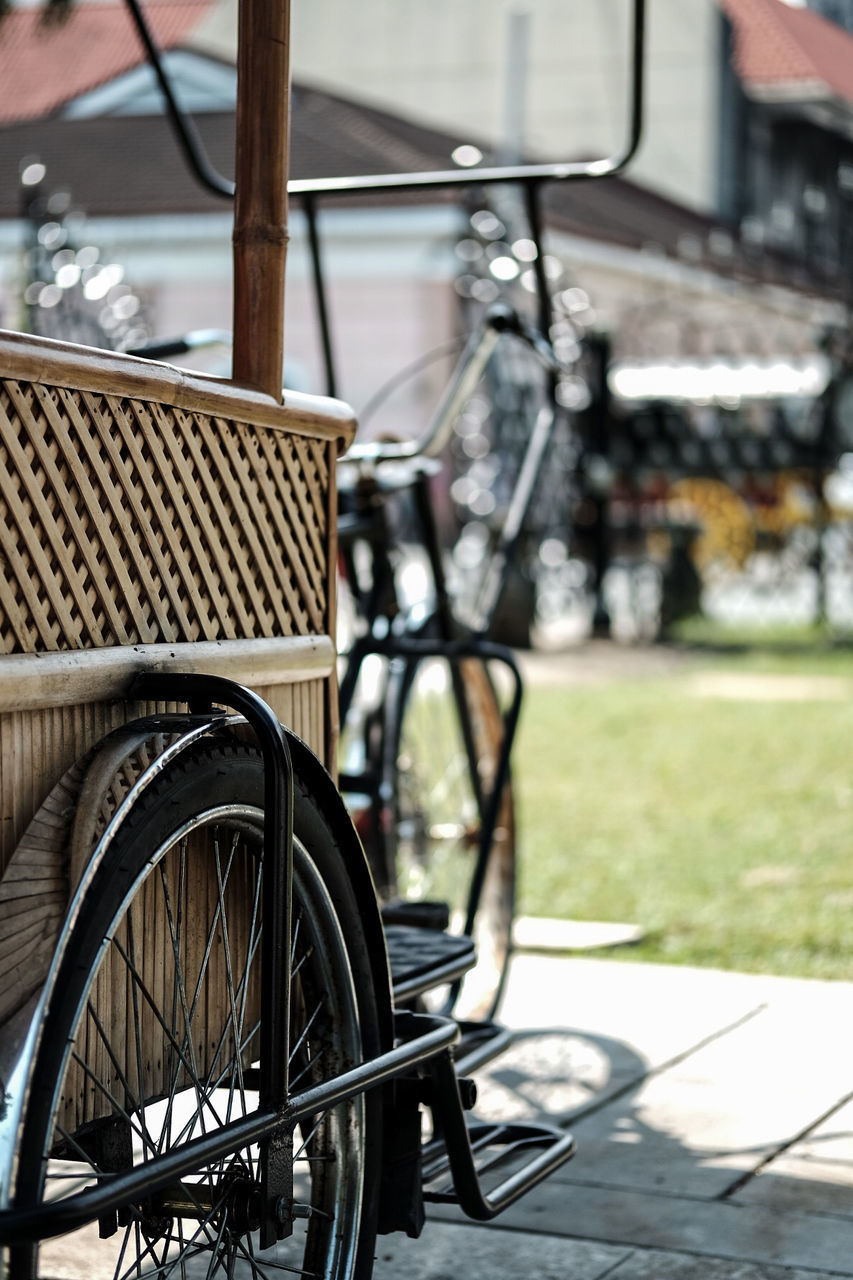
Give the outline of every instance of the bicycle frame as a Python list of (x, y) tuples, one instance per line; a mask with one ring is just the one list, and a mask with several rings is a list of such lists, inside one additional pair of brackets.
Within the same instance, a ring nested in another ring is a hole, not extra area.
[[(414, 501), (419, 531), (419, 543), (426, 552), (435, 599), (432, 613), (414, 628), (396, 629), (390, 624), (382, 635), (374, 629), (357, 639), (349, 651), (339, 693), (340, 717), (345, 724), (365, 660), (372, 655), (406, 664), (405, 686), (412, 679), (417, 662), (436, 657), (447, 663), (454, 691), (454, 704), (465, 749), (471, 785), (479, 807), (480, 825), (476, 862), (466, 909), (465, 933), (472, 934), (500, 812), (501, 798), (509, 775), (511, 754), (519, 718), (522, 698), (522, 679), (511, 649), (488, 641), (484, 632), (467, 632), (454, 617), (427, 474), (422, 469), (415, 471), (409, 486)], [(499, 663), (510, 677), (510, 691), (503, 717), (503, 736), (490, 789), (485, 793), (477, 768), (471, 719), (458, 666), (468, 657)], [(382, 499), (359, 519), (357, 514), (351, 522), (342, 521), (339, 530), (345, 548), (360, 538), (372, 543), (372, 593), (364, 614), (390, 620), (401, 611), (397, 598), (389, 552), (391, 543)], [(388, 872), (392, 856), (387, 845), (387, 832), (392, 824), (379, 813), (374, 822), (373, 838), (378, 848), (377, 862)], [(378, 779), (343, 773), (338, 780), (343, 792), (368, 790), (375, 797)], [(459, 383), (465, 383), (472, 356), (461, 361)], [(491, 350), (487, 330), (482, 342), (484, 349)], [(440, 428), (452, 423), (452, 418), (440, 421)], [(367, 447), (372, 464), (376, 455)], [(474, 366), (480, 365), (474, 348)]]

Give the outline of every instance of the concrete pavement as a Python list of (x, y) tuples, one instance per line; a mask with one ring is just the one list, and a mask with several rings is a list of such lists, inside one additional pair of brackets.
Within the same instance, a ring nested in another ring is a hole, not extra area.
[(574, 1130), (579, 1150), (573, 1160), (488, 1227), (469, 1224), (452, 1210), (433, 1210), (421, 1240), (381, 1239), (376, 1279), (444, 1280), (459, 1276), (503, 1280), (531, 1274), (551, 1280), (639, 1280), (654, 1276), (672, 1280), (805, 1280), (805, 1276), (853, 1276), (853, 983), (827, 983), (594, 959), (522, 954), (515, 957), (501, 1019), (519, 1034), (512, 1050), (481, 1075), (478, 1111), (485, 1117), (531, 1118), (545, 1113)]

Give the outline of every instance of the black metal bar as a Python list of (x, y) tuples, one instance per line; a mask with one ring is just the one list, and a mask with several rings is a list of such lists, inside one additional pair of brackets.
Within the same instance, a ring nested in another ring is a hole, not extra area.
[(632, 83), (627, 142), (621, 150), (602, 160), (560, 163), (498, 166), (461, 170), (335, 178), (291, 180), (288, 188), (291, 196), (348, 195), (390, 192), (400, 190), (423, 190), (435, 188), (512, 182), (537, 184), (547, 180), (560, 181), (599, 178), (620, 173), (636, 153), (642, 131), (644, 87), (645, 0), (634, 0), (631, 36), (631, 67)]
[(523, 692), (522, 678), (512, 651), (505, 646), (477, 637), (438, 639), (391, 634), (380, 638), (368, 634), (357, 641), (350, 658), (357, 648), (359, 667), (368, 654), (376, 654), (390, 659), (401, 658), (414, 662), (422, 658), (443, 658), (452, 665), (466, 658), (476, 658), (485, 661), (498, 661), (511, 672), (513, 688), (508, 709), (503, 715), (504, 736), (497, 762), (494, 781), (481, 812), (482, 823), (478, 856), (469, 894), (465, 932), (471, 934), (485, 878), (489, 856), (500, 811), (501, 798), (508, 779), (511, 753), (519, 718)]
[(519, 669), (512, 652), (498, 645), (482, 645), (480, 656), (499, 662), (510, 671), (513, 681), (513, 691), (508, 710), (503, 715), (504, 735), (490, 792), (487, 797), (482, 817), (480, 844), (476, 866), (471, 882), (465, 931), (469, 935), (473, 933), (475, 919), (484, 883), (505, 787), (509, 778), (510, 757), (519, 719), (523, 690), (523, 683)]
[(475, 1021), (460, 1023), (460, 1041), (454, 1052), (454, 1063), (457, 1076), (468, 1077), (507, 1051), (515, 1041), (515, 1033), (495, 1023)]
[[(258, 695), (233, 681), (203, 674), (146, 673), (136, 678), (130, 696), (155, 700), (228, 705), (242, 714), (256, 734), (264, 761), (264, 813), (263, 940), (261, 970), (261, 1027), (259, 1107), (283, 1114), (287, 1103), (289, 1054), (293, 804), (293, 770), (285, 733), (276, 715)], [(281, 1198), (290, 1201), (291, 1162), (286, 1148), (290, 1136), (282, 1129), (268, 1134), (262, 1144), (262, 1247), (267, 1247), (282, 1235), (283, 1226), (275, 1215), (275, 1206)]]
[(446, 983), (457, 984), (472, 965), (475, 952), (472, 942), (471, 950), (460, 957), (455, 956), (442, 964), (432, 964), (427, 971), (421, 971), (414, 977), (406, 978), (394, 984), (394, 994), (395, 1002), (404, 1003), (425, 992)]
[(369, 655), (377, 652), (376, 642), (370, 633), (356, 639), (346, 655), (346, 669), (340, 683), (338, 699), (339, 703), (339, 712), (341, 723), (345, 723), (349, 710), (364, 660)]
[(430, 567), (435, 595), (435, 614), (442, 639), (450, 639), (457, 634), (458, 628), (453, 615), (453, 608), (448, 591), (444, 559), (432, 496), (429, 475), (420, 470), (415, 476), (411, 486), (420, 530), (419, 544), (426, 553)]
[(390, 658), (399, 657), (412, 659), (434, 657), (443, 658), (449, 661), (470, 658), (479, 658), (485, 661), (494, 660), (500, 661), (517, 671), (517, 666), (511, 650), (505, 646), (474, 636), (446, 639), (435, 639), (422, 636), (390, 635), (385, 637), (368, 636), (364, 638), (364, 652)]
[(230, 199), (234, 197), (235, 187), (233, 181), (224, 178), (211, 164), (192, 120), (181, 108), (177, 101), (171, 83), (163, 65), (161, 54), (137, 0), (126, 0), (127, 6), (144, 47), (149, 63), (153, 69), (165, 101), (167, 113), (172, 123), (177, 139), (189, 166), (201, 184), (215, 195)]
[[(611, 503), (609, 489), (596, 487), (587, 497), (592, 515), (591, 525), (594, 605), (593, 634), (600, 637), (609, 637), (611, 633), (611, 620), (604, 589), (605, 578), (612, 559), (612, 542)], [(589, 378), (593, 391), (592, 403), (587, 416), (589, 424), (589, 446), (591, 454), (609, 462), (610, 454), (611, 411), (608, 372), (610, 361), (610, 342), (604, 334), (586, 338), (589, 366)]]
[(50, 1238), (76, 1230), (103, 1215), (129, 1204), (137, 1203), (173, 1184), (200, 1167), (211, 1165), (229, 1154), (259, 1141), (281, 1124), (278, 1111), (259, 1110), (213, 1132), (174, 1148), (124, 1174), (111, 1175), (97, 1186), (65, 1198), (27, 1208), (17, 1208), (0, 1212), (0, 1244), (9, 1245)]
[(326, 394), (333, 397), (337, 395), (337, 383), (326, 290), (319, 236), (318, 235), (316, 201), (310, 196), (306, 196), (302, 202), (306, 219), (314, 287), (315, 302), (319, 326), (326, 383)]
[[(488, 168), (400, 174), (292, 180), (288, 183), (289, 194), (302, 198), (320, 195), (346, 195), (456, 187), (503, 182), (538, 183), (547, 180), (561, 181), (604, 177), (621, 172), (635, 154), (642, 130), (645, 26), (645, 0), (634, 0), (632, 32), (632, 90), (627, 143), (622, 150), (600, 161), (526, 165), (493, 166)], [(160, 53), (142, 14), (137, 0), (126, 1), (165, 99), (168, 114), (188, 163), (202, 185), (217, 195), (233, 197), (234, 184), (218, 173), (209, 162), (197, 132), (179, 106), (162, 63)]]
[(525, 532), (524, 524), (549, 447), (559, 420), (552, 386), (549, 404), (543, 406), (538, 415), (524, 452), (497, 544), (493, 552), (476, 597), (473, 625), (475, 631), (485, 637), (490, 633), (506, 582), (508, 566), (514, 562), (517, 549)]
[[(469, 1217), (481, 1221), (491, 1220), (573, 1155), (575, 1144), (572, 1135), (555, 1129), (548, 1130), (544, 1126), (529, 1130), (529, 1139), (551, 1142), (540, 1154), (486, 1195), (481, 1188), (460, 1096), (456, 1072), (448, 1055), (439, 1055), (430, 1062), (430, 1069), (434, 1090), (434, 1109), (439, 1114), (455, 1191), (454, 1200)], [(442, 1199), (426, 1192), (425, 1199)]]
[(58, 1236), (77, 1229), (122, 1206), (137, 1203), (173, 1185), (202, 1166), (210, 1166), (230, 1153), (264, 1140), (286, 1127), (290, 1132), (301, 1119), (315, 1115), (369, 1089), (374, 1088), (407, 1071), (411, 1067), (449, 1049), (460, 1036), (456, 1021), (436, 1015), (407, 1014), (396, 1023), (402, 1043), (374, 1059), (295, 1096), (284, 1110), (262, 1109), (162, 1154), (126, 1173), (108, 1177), (99, 1185), (63, 1199), (29, 1208), (0, 1211), (0, 1245), (10, 1245)]
[(541, 333), (547, 336), (551, 325), (551, 301), (545, 268), (540, 194), (541, 190), (541, 182), (531, 182), (526, 184), (524, 189), (525, 207), (530, 237), (537, 249), (533, 264), (538, 306), (538, 326)]

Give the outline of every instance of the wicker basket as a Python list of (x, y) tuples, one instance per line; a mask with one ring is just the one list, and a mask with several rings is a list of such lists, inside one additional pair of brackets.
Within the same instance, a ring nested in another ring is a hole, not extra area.
[(42, 948), (68, 898), (66, 800), (61, 778), (107, 731), (150, 709), (123, 698), (130, 679), (141, 669), (201, 670), (229, 676), (255, 689), (332, 767), (337, 730), (334, 673), (335, 458), (354, 427), (348, 410), (336, 402), (293, 395), (283, 407), (265, 396), (144, 361), (14, 334), (0, 335), (0, 929), (0, 970), (5, 952), (15, 951), (20, 964), (25, 932)]

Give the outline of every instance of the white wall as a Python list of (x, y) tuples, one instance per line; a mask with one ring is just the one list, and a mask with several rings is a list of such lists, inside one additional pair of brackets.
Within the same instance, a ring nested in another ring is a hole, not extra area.
[[(462, 215), (450, 206), (393, 210), (331, 210), (322, 214), (320, 225), (339, 378), (338, 393), (359, 412), (380, 385), (458, 331), (460, 315), (452, 283), (456, 268), (453, 251)], [(738, 286), (696, 267), (649, 252), (633, 252), (574, 236), (552, 237), (549, 247), (565, 264), (570, 282), (587, 291), (596, 315), (591, 323), (613, 335), (615, 354), (625, 359), (666, 358), (717, 353), (796, 353), (811, 350), (827, 324), (838, 320), (833, 308), (787, 289)], [(228, 214), (185, 218), (94, 220), (86, 225), (85, 238), (100, 246), (102, 260), (121, 263), (126, 281), (143, 299), (153, 332), (162, 337), (200, 328), (231, 329), (231, 226)], [(285, 328), (285, 382), (306, 391), (326, 391), (303, 218), (293, 209), (287, 276)], [(408, 381), (369, 425), (369, 433), (415, 434), (424, 425), (449, 369), (444, 359)], [(0, 326), (16, 324), (15, 296), (19, 269), (20, 224), (0, 225)], [(199, 366), (227, 376), (230, 366), (228, 352), (220, 349)]]

